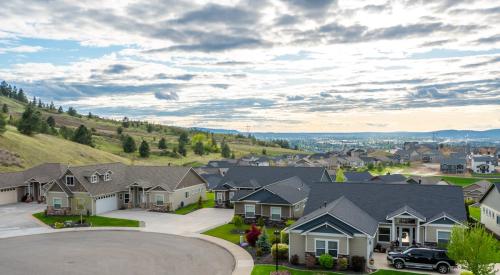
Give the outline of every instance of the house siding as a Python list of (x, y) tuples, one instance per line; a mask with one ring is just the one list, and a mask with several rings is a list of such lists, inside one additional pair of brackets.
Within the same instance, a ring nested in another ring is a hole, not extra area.
[(298, 234), (300, 233), (294, 233), (292, 231), (289, 235), (289, 247), (290, 251), (289, 252), (290, 256), (297, 255), (299, 258), (299, 263), (303, 264), (305, 261), (305, 236)]
[(196, 186), (200, 184), (206, 185), (203, 179), (194, 172), (195, 171), (191, 169), (180, 182), (177, 186), (177, 189), (180, 189), (188, 187)]
[[(196, 203), (201, 195), (202, 199), (202, 200), (206, 200), (206, 185), (203, 183), (184, 188), (175, 190), (169, 197), (170, 201), (170, 203), (172, 203), (173, 210), (176, 209), (180, 208), (182, 203), (183, 203), (184, 206), (195, 203)], [(185, 196), (185, 192), (189, 192), (189, 196), (187, 199)]]
[(261, 216), (262, 214), (262, 206), (259, 204), (254, 203), (250, 202), (235, 202), (234, 205), (235, 214), (243, 215), (244, 217), (245, 213), (245, 209), (244, 206), (247, 205), (255, 205), (255, 215), (257, 216)]
[[(88, 210), (88, 213), (92, 213), (92, 198), (87, 194), (89, 193), (74, 193), (73, 197), (69, 199), (72, 214), (84, 214), (86, 215)], [(84, 206), (82, 210), (78, 210), (77, 204), (79, 199), (83, 205)]]
[(61, 192), (48, 192), (47, 195), (47, 205), (53, 207), (53, 198), (61, 198), (62, 200), (62, 207), (69, 207), (69, 199), (66, 194), (67, 193)]
[(280, 207), (281, 209), (281, 219), (287, 219), (292, 218), (293, 214), (293, 212), (291, 217), (290, 212), (290, 206), (280, 205), (269, 205), (265, 204), (267, 205), (261, 205), (262, 212), (262, 216), (270, 218), (270, 208), (273, 207)]
[(425, 242), (429, 242), (436, 243), (437, 241), (437, 231), (440, 230), (447, 231), (451, 231), (452, 228), (448, 226), (426, 226), (425, 233)]
[(346, 237), (335, 237), (324, 235), (320, 235), (311, 233), (311, 234), (306, 235), (305, 242), (306, 240), (306, 251), (304, 252), (315, 252), (315, 239), (319, 239), (331, 241), (337, 241), (339, 242), (338, 253), (340, 255), (348, 255), (347, 250), (347, 243), (348, 241)]
[[(484, 199), (481, 204), (481, 222), (487, 229), (491, 231), (495, 234), (500, 237), (500, 226), (497, 222), (497, 217), (500, 217), (500, 193), (495, 190), (491, 190), (488, 195)], [(489, 216), (484, 213), (485, 208), (492, 212), (493, 212), (493, 216)]]
[(361, 256), (366, 258), (364, 259), (368, 259), (367, 251), (367, 247), (368, 243), (366, 237), (355, 237), (349, 240), (349, 256)]
[(155, 190), (157, 191), (150, 191), (147, 198), (148, 200), (148, 206), (150, 207), (156, 204), (155, 196), (158, 194), (159, 195), (163, 195), (164, 197), (164, 205), (168, 204), (170, 201), (170, 194), (166, 191), (159, 191)]

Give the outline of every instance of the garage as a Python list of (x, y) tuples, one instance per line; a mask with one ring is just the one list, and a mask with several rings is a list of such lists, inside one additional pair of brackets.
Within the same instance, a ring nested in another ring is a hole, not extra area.
[(119, 209), (118, 208), (118, 203), (116, 194), (111, 194), (109, 195), (101, 196), (96, 199), (96, 214), (99, 214), (115, 210)]
[(14, 188), (8, 188), (0, 189), (0, 205), (8, 204), (12, 203), (16, 203), (17, 201), (18, 194), (16, 188), (12, 187)]

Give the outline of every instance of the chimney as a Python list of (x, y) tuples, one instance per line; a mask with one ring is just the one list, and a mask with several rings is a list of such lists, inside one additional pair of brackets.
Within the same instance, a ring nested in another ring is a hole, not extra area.
[(422, 182), (422, 180), (420, 178), (418, 182), (420, 185)]

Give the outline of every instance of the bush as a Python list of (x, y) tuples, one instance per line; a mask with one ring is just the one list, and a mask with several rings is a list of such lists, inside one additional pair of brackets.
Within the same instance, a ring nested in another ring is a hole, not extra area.
[(320, 266), (326, 269), (330, 269), (333, 268), (334, 261), (333, 257), (329, 254), (324, 254), (319, 257), (319, 262)]
[(259, 217), (257, 221), (257, 225), (260, 227), (263, 227), (265, 224), (264, 218), (263, 217)]
[(351, 263), (353, 271), (358, 272), (362, 272), (364, 269), (366, 263), (366, 259), (364, 257), (360, 256), (352, 256), (351, 259)]
[[(273, 245), (271, 250), (273, 258), (276, 258), (276, 253), (279, 259), (287, 259), (288, 257), (288, 245), (286, 244), (278, 243), (280, 244), (275, 244)], [(276, 246), (278, 250), (278, 252), (277, 254), (276, 251)]]
[(201, 196), (200, 196), (197, 202), (197, 208), (199, 209), (203, 208), (203, 201)]
[(296, 254), (295, 254), (291, 256), (290, 263), (293, 265), (298, 265), (299, 263), (299, 256)]
[(237, 229), (240, 230), (241, 230), (242, 227), (244, 223), (243, 218), (239, 215), (235, 215), (232, 220), (232, 222)]
[(295, 221), (290, 219), (288, 219), (287, 221), (286, 219), (285, 226), (287, 227), (291, 226), (294, 222), (295, 224)]
[(260, 257), (264, 255), (264, 254), (261, 248), (257, 247), (256, 250), (256, 257)]
[(475, 275), (470, 271), (463, 271), (459, 274), (462, 275)]
[(284, 243), (289, 244), (289, 234), (283, 231), (281, 231), (281, 242)]
[(252, 224), (251, 229), (246, 231), (245, 237), (250, 246), (255, 247), (257, 241), (260, 234), (261, 234), (261, 230), (254, 224)]
[(269, 237), (266, 231), (265, 226), (263, 229), (262, 227), (262, 232), (259, 237), (256, 243), (257, 247), (261, 250), (262, 254), (267, 254), (269, 253), (271, 248), (271, 244), (269, 242)]
[(346, 258), (342, 257), (344, 258), (339, 258), (338, 261), (339, 269), (342, 270), (346, 270), (348, 266), (348, 262), (347, 258)]
[(60, 222), (55, 222), (54, 224), (54, 228), (57, 229), (65, 228), (64, 227), (64, 223)]
[(271, 244), (281, 243), (279, 236), (278, 238), (273, 234), (270, 239)]

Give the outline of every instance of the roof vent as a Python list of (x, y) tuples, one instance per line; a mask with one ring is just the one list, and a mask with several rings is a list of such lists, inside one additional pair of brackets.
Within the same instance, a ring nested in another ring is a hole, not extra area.
[(327, 201), (324, 201), (323, 205), (326, 209), (327, 203)]

